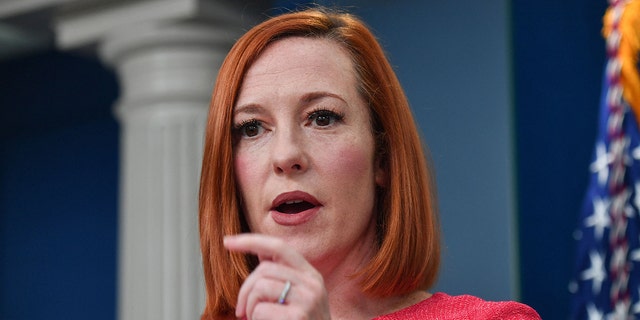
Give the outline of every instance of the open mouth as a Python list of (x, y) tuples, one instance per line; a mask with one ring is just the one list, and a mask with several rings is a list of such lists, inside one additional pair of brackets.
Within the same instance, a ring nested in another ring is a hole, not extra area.
[(288, 201), (279, 205), (275, 209), (276, 211), (287, 214), (296, 214), (310, 209), (315, 207), (315, 205), (309, 202), (302, 200), (296, 200), (292, 201)]

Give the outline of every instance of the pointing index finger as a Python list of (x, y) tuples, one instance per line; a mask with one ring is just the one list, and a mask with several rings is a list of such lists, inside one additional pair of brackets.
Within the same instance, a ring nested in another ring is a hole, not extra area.
[(275, 237), (259, 234), (247, 233), (224, 237), (224, 245), (228, 250), (236, 252), (252, 253), (258, 256), (260, 260), (268, 260), (283, 264), (292, 267), (299, 267), (307, 264), (307, 261), (298, 253), (280, 239)]

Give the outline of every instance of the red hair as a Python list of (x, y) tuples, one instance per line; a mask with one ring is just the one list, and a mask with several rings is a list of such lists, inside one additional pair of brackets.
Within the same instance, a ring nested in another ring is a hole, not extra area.
[(359, 85), (358, 90), (369, 106), (373, 130), (376, 140), (376, 158), (387, 174), (386, 185), (377, 190), (377, 228), (379, 249), (368, 265), (358, 272), (363, 292), (372, 296), (387, 297), (430, 288), (436, 280), (440, 259), (440, 239), (434, 181), (426, 160), (421, 140), (405, 95), (395, 74), (377, 40), (361, 21), (349, 14), (328, 12), (322, 9), (310, 9), (300, 12), (290, 13), (269, 19), (253, 28), (237, 41), (221, 66), (212, 97), (206, 131), (199, 200), (200, 237), (207, 296), (203, 319), (233, 318), (235, 305), (240, 286), (255, 265), (246, 255), (228, 252), (222, 245), (223, 236), (249, 231), (240, 207), (240, 201), (236, 186), (233, 162), (232, 113), (244, 76), (251, 65), (269, 44), (282, 38), (294, 36), (324, 38), (334, 40), (347, 50), (353, 62)]

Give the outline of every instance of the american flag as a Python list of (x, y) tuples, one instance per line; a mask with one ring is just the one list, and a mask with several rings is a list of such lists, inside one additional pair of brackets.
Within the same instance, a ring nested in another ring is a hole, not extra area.
[(640, 107), (637, 93), (640, 89), (638, 57), (640, 50), (640, 0), (612, 1), (606, 14), (604, 32), (606, 40), (607, 61), (603, 83), (598, 134), (593, 159), (590, 168), (591, 176), (576, 235), (578, 248), (574, 278), (569, 287), (572, 294), (571, 319), (640, 319), (640, 137), (638, 129)]

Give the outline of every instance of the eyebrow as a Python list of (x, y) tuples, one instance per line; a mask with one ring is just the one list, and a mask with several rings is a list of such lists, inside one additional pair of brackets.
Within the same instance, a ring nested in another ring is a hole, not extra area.
[[(301, 103), (305, 105), (320, 99), (327, 98), (334, 98), (339, 100), (347, 104), (346, 100), (340, 95), (329, 92), (323, 91), (318, 91), (316, 92), (310, 92), (303, 95), (300, 99)], [(250, 114), (260, 114), (264, 112), (262, 107), (258, 104), (254, 103), (249, 103), (241, 105), (235, 107), (233, 113), (234, 116), (241, 113)]]
[(338, 99), (346, 103), (346, 102), (343, 97), (337, 94), (332, 93), (323, 91), (318, 91), (320, 92), (311, 92), (304, 95), (302, 97), (301, 101), (308, 103), (324, 98), (329, 97)]
[(250, 103), (249, 104), (237, 106), (238, 107), (234, 108), (233, 113), (234, 116), (240, 113), (253, 114), (259, 114), (263, 111), (260, 110), (262, 109), (258, 104)]

